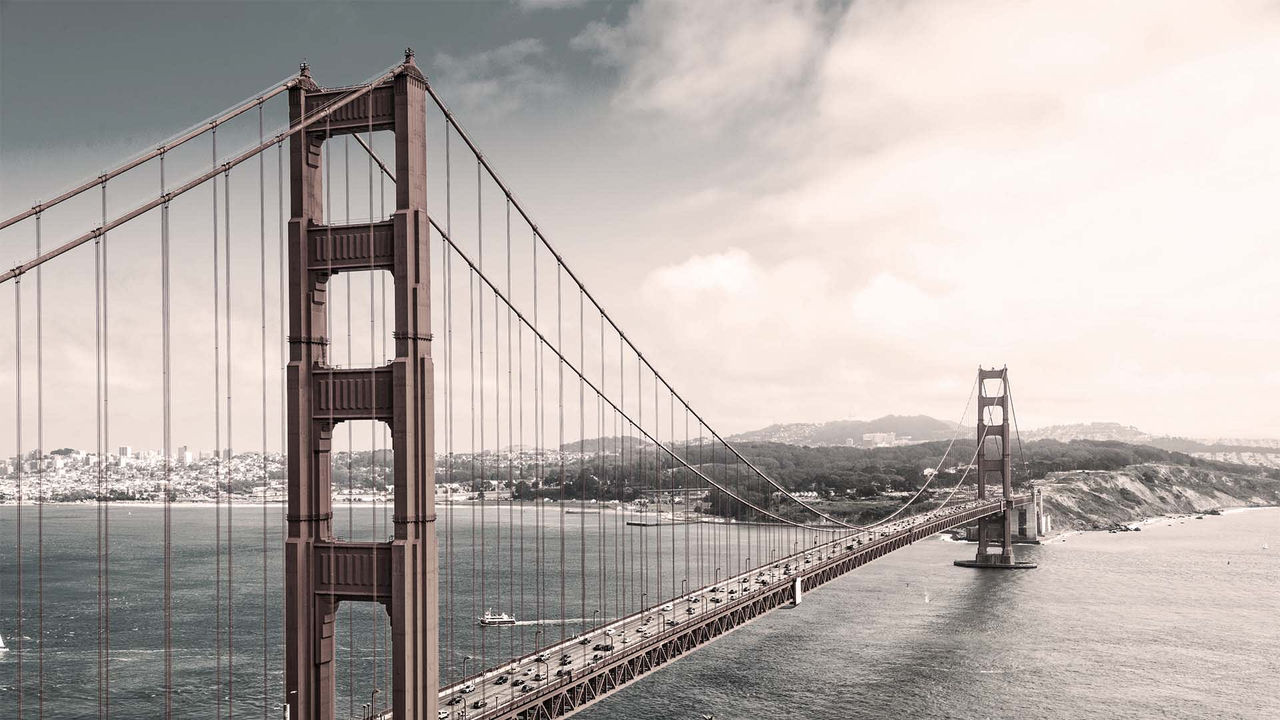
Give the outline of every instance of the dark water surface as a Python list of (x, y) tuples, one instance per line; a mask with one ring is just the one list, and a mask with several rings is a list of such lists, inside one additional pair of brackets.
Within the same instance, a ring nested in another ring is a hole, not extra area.
[[(774, 612), (580, 713), (584, 720), (787, 718), (1280, 718), (1280, 510), (1267, 509), (1150, 525), (1142, 533), (1077, 535), (1044, 546), (1018, 548), (1041, 567), (1029, 572), (984, 572), (954, 568), (950, 560), (972, 554), (972, 546), (934, 539), (895, 553), (808, 595), (799, 609)], [(577, 633), (584, 614), (613, 616), (637, 605), (643, 588), (657, 595), (657, 562), (650, 554), (647, 580), (595, 574), (600, 557), (588, 555), (589, 597), (580, 597), (582, 536), (591, 544), (608, 516), (567, 516), (564, 559), (559, 558), (558, 513), (517, 512), (515, 543), (525, 536), (527, 556), (493, 554), (496, 516), (459, 508), (453, 522), (454, 606), (443, 606), (442, 661), (448, 674), (477, 670), (483, 651), (487, 666), (560, 635)], [(45, 718), (92, 718), (97, 710), (97, 578), (95, 514), (92, 506), (48, 506), (45, 511)], [(161, 709), (162, 650), (159, 507), (112, 508), (111, 715), (117, 718), (155, 718)], [(179, 717), (209, 717), (216, 702), (214, 509), (208, 506), (174, 508), (175, 706)], [(282, 660), (278, 640), (269, 641), (263, 682), (262, 509), (237, 505), (234, 526), (234, 717), (263, 717), (263, 694), (269, 717), (278, 717)], [(359, 711), (375, 684), (385, 686), (384, 615), (370, 605), (352, 607), (350, 629), (342, 618), (338, 632), (339, 707)], [(11, 649), (0, 657), (0, 718), (17, 718), (15, 508), (0, 508), (0, 632)], [(699, 556), (693, 528), (689, 573), (694, 579), (795, 541), (788, 535), (721, 528), (719, 544)], [(24, 717), (36, 717), (34, 509), (24, 510)], [(490, 602), (525, 619), (537, 614), (535, 542), (544, 529), (544, 617), (556, 618), (538, 639), (532, 626), (486, 630), (483, 647), (473, 617)], [(282, 610), (279, 583), (279, 509), (268, 510), (266, 637), (279, 638)], [(470, 585), (472, 538), (489, 545), (488, 561), (505, 567), (481, 597)], [(684, 527), (662, 529), (667, 560), (674, 541), (677, 568), (662, 568), (663, 596), (685, 576)], [(656, 528), (622, 529), (632, 542), (653, 542)], [(567, 603), (559, 603), (559, 565), (568, 572)], [(504, 510), (501, 543), (512, 547), (511, 518)], [(368, 532), (369, 509), (357, 509), (356, 532)], [(449, 575), (442, 566), (442, 595)]]

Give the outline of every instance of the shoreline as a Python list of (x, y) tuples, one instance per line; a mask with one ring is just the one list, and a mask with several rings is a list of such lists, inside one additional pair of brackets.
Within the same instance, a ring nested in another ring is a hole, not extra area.
[[(1089, 533), (1101, 533), (1126, 532), (1138, 530), (1167, 521), (1230, 515), (1261, 510), (1271, 510), (1280, 509), (1280, 505), (1244, 505), (1223, 507), (1197, 512), (1183, 512), (1163, 514), (1144, 518), (1140, 520), (1117, 524), (1109, 527), (1104, 527), (1081, 529), (1072, 529), (1057, 533), (1051, 533), (1041, 538), (1041, 543), (1046, 544), (1052, 542), (1063, 542), (1071, 536)], [(1117, 530), (1121, 527), (1127, 527), (1129, 530)]]

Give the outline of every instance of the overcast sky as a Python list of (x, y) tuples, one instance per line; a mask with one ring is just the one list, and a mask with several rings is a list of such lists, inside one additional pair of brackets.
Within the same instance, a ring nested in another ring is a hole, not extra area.
[[(1280, 255), (1274, 250), (1280, 229), (1280, 7), (1257, 1), (868, 0), (850, 3), (737, 0), (691, 2), (532, 0), (484, 3), (0, 3), (0, 209), (7, 217), (294, 72), (305, 56), (321, 85), (355, 83), (398, 61), (405, 46), (414, 47), (420, 64), (571, 264), (644, 351), (711, 423), (730, 433), (774, 423), (921, 413), (957, 420), (977, 365), (1010, 365), (1022, 426), (1111, 419), (1153, 432), (1208, 437), (1280, 437)], [(118, 392), (118, 413), (151, 411), (155, 377)], [(0, 232), (4, 268), (30, 255), (30, 230)], [(12, 292), (0, 288), (0, 332), (12, 338)], [(0, 359), (4, 407), (12, 396), (13, 358)], [(62, 408), (93, 384), (67, 389)], [(84, 426), (66, 437), (84, 446)], [(159, 444), (150, 430), (134, 444)]]

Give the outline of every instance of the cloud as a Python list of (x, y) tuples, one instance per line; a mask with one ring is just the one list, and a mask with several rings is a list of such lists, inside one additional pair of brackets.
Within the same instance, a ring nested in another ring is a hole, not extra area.
[(826, 12), (814, 1), (766, 2), (731, 0), (709, 0), (702, 2), (645, 2), (632, 6), (623, 24), (613, 25), (598, 21), (588, 25), (572, 42), (573, 47), (593, 53), (598, 62), (621, 70), (621, 87), (616, 99), (620, 106), (702, 124), (725, 125), (753, 115), (764, 116), (789, 106), (795, 94), (803, 89), (824, 44)]
[(564, 91), (563, 80), (549, 66), (547, 49), (541, 39), (525, 38), (496, 48), (463, 56), (437, 53), (431, 64), (433, 76), (461, 108), (465, 107), (470, 115), (506, 116), (534, 101), (557, 95)]
[[(665, 206), (697, 251), (648, 274), (646, 297), (674, 306), (659, 313), (663, 329), (700, 349), (684, 361), (709, 368), (686, 382), (708, 385), (729, 418), (816, 420), (853, 406), (870, 413), (922, 411), (951, 415), (940, 389), (978, 364), (1010, 364), (1018, 381), (1025, 424), (1116, 418), (1157, 432), (1278, 434), (1274, 411), (1247, 388), (1267, 387), (1280, 343), (1272, 329), (1280, 319), (1280, 257), (1269, 251), (1280, 231), (1272, 200), (1280, 193), (1280, 142), (1272, 131), (1280, 117), (1280, 18), (1274, 5), (1258, 2), (1057, 3), (992, 0), (976, 3), (857, 2), (833, 19), (829, 36), (814, 25), (821, 12), (801, 3), (768, 3), (744, 11), (715, 3), (684, 10), (657, 1), (633, 9), (622, 26), (592, 28), (577, 41), (620, 69), (615, 104), (715, 124), (733, 149), (732, 167), (758, 170), (729, 176)], [(767, 101), (777, 87), (794, 102), (784, 133), (763, 144), (721, 119)], [(729, 399), (743, 385), (753, 388), (750, 404)], [(713, 245), (737, 249), (709, 256)]]
[(516, 0), (516, 4), (522, 7), (533, 10), (550, 9), (560, 9), (579, 6), (587, 4), (594, 0)]

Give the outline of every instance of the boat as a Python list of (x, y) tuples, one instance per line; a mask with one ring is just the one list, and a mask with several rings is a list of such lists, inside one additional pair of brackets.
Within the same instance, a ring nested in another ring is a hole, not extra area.
[(485, 612), (484, 616), (480, 619), (479, 624), (483, 626), (509, 626), (514, 625), (516, 621), (514, 617), (504, 613), (495, 613), (490, 609)]
[(0, 636), (0, 654), (6, 653), (8, 649), (4, 642), (2, 634)]

